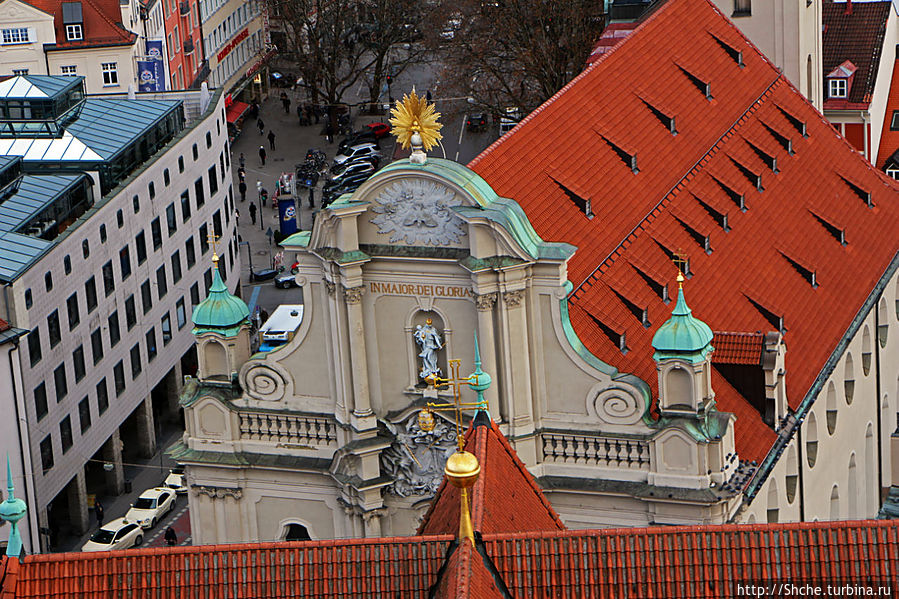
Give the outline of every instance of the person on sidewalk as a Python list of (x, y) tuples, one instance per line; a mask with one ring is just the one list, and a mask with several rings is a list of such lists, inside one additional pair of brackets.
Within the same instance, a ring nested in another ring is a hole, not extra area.
[(245, 181), (246, 172), (244, 166), (240, 166), (237, 171), (237, 174), (240, 181)]
[(239, 226), (239, 222), (240, 214), (239, 210), (235, 209), (234, 211), (235, 225), (236, 227)]
[(326, 132), (327, 140), (329, 144), (333, 143), (334, 139), (334, 130), (333, 126), (329, 123), (326, 127)]
[(242, 202), (246, 201), (246, 195), (247, 187), (245, 182), (242, 177), (238, 185), (240, 196), (240, 201)]
[(243, 152), (241, 152), (239, 156), (239, 165), (242, 170), (245, 166), (245, 157)]
[(270, 143), (270, 148), (273, 152), (275, 149), (275, 140), (276, 136), (273, 130), (270, 130), (268, 136), (267, 136)]
[(171, 527), (173, 526), (168, 526), (165, 531), (164, 536), (165, 541), (168, 546), (175, 546), (177, 543), (177, 535), (176, 531)]
[(267, 154), (265, 149), (264, 146), (260, 146), (259, 150), (259, 154), (262, 166), (265, 166), (265, 163)]
[(291, 101), (285, 92), (281, 92), (281, 101), (286, 115), (290, 115), (290, 107)]
[(312, 209), (314, 208), (314, 201), (315, 191), (314, 187), (310, 186), (309, 189), (309, 208)]
[(95, 514), (98, 524), (101, 528), (103, 524), (104, 516), (103, 507), (99, 500), (95, 500), (94, 504)]
[(251, 223), (255, 226), (256, 222), (257, 209), (255, 204), (251, 203), (249, 206), (249, 211), (251, 219)]

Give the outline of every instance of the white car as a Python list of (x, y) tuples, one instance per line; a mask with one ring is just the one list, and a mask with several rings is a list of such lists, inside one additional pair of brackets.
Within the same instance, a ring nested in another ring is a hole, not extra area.
[(347, 148), (342, 154), (338, 154), (334, 159), (333, 164), (335, 167), (348, 161), (363, 157), (375, 157), (379, 159), (382, 157), (379, 147), (373, 143), (363, 143)]
[(170, 470), (170, 472), (164, 481), (163, 485), (168, 488), (174, 490), (178, 494), (186, 494), (188, 489), (185, 482), (184, 467), (182, 466), (178, 466)]
[(154, 527), (159, 519), (175, 508), (175, 491), (169, 488), (157, 487), (144, 491), (126, 514), (125, 519), (131, 522), (138, 522), (143, 529), (149, 529)]
[(126, 518), (119, 518), (109, 522), (101, 527), (82, 547), (82, 552), (94, 552), (124, 549), (141, 545), (143, 541), (143, 530), (137, 523)]

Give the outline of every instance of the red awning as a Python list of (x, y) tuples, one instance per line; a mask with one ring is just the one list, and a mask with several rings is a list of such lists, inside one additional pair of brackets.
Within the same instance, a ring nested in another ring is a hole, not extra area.
[(234, 123), (244, 115), (249, 108), (249, 104), (235, 100), (226, 110), (227, 123)]

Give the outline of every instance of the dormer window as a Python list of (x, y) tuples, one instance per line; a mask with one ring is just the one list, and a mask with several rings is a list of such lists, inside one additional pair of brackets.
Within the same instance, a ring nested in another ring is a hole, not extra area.
[(62, 2), (62, 10), (63, 24), (65, 28), (66, 41), (79, 41), (84, 39), (82, 4), (81, 2)]
[(848, 94), (848, 79), (830, 79), (828, 83), (829, 85), (828, 97), (833, 98), (846, 98)]

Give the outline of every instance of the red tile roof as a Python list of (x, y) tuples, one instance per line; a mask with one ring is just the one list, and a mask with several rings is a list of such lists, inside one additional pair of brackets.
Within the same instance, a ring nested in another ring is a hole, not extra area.
[(461, 542), (449, 557), (434, 592), (432, 596), (442, 599), (472, 598), (477, 599), (503, 599), (507, 597), (498, 587), (482, 556), (470, 542)]
[(889, 160), (895, 165), (899, 165), (899, 156), (894, 156), (899, 150), (899, 130), (891, 130), (893, 112), (899, 111), (899, 60), (895, 60), (893, 67), (891, 85), (888, 96), (881, 136), (878, 152), (877, 163), (878, 168), (885, 169)]
[[(717, 330), (770, 331), (784, 325), (790, 407), (798, 406), (896, 252), (895, 231), (899, 229), (899, 200), (895, 183), (873, 169), (708, 0), (668, 0), (624, 40), (469, 164), (499, 195), (517, 200), (543, 239), (574, 244), (579, 248), (568, 264), (568, 276), (576, 288), (569, 298), (570, 319), (583, 344), (600, 359), (657, 387), (651, 338), (674, 306), (663, 303), (658, 288), (673, 281), (676, 270), (670, 260), (673, 251), (687, 252), (691, 277), (684, 286), (693, 314)], [(776, 437), (749, 402), (713, 370), (713, 383), (721, 409), (737, 414), (736, 441), (742, 459), (762, 459)], [(562, 186), (590, 200), (594, 219), (588, 217)], [(648, 308), (649, 329), (623, 297)], [(638, 174), (624, 158), (611, 144), (635, 154)], [(627, 352), (621, 352), (614, 331), (624, 332)], [(666, 117), (673, 117), (677, 135), (672, 134)], [(839, 242), (837, 229), (845, 231), (846, 246)], [(709, 83), (712, 99), (706, 99), (704, 83)], [(862, 198), (870, 192), (873, 208)]]
[[(471, 516), (474, 530), (485, 534), (507, 532), (564, 530), (565, 526), (533, 478), (497, 426), (485, 413), (480, 411), (466, 436), (466, 450), (477, 456), (481, 469), (481, 474), (471, 491)], [(419, 529), (420, 535), (443, 534), (454, 534), (458, 531), (460, 496), (459, 490), (444, 480)]]
[(713, 363), (750, 365), (761, 365), (764, 348), (765, 335), (761, 333), (743, 333), (714, 331), (714, 351), (712, 357)]
[[(604, 530), (588, 530), (548, 533), (484, 535), (485, 549), (514, 597), (542, 598), (569, 597), (613, 598), (626, 597), (705, 598), (725, 599), (748, 596), (738, 591), (737, 583), (771, 586), (778, 582), (815, 585), (828, 583), (886, 585), (896, 590), (896, 557), (899, 553), (899, 524), (895, 521), (858, 521), (747, 525), (731, 525)], [(769, 596), (791, 596), (782, 591)]]
[(10, 328), (12, 328), (11, 327), (8, 322), (2, 319), (0, 319), (0, 331), (4, 331)]
[(847, 3), (824, 0), (822, 16), (823, 28), (823, 72), (826, 76), (847, 60), (857, 67), (847, 99), (825, 99), (825, 108), (834, 109), (859, 107), (866, 108), (870, 102), (876, 81), (878, 68), (885, 36), (886, 25), (893, 3), (889, 0), (877, 2), (856, 2), (851, 4), (851, 14), (847, 14)]
[(62, 3), (69, 0), (22, 0), (32, 6), (54, 16), (54, 24), (56, 32), (56, 49), (69, 49), (134, 44), (137, 38), (136, 34), (125, 29), (121, 22), (121, 9), (118, 0), (81, 0), (82, 10), (84, 39), (77, 41), (68, 41), (66, 37), (65, 26), (62, 21)]

